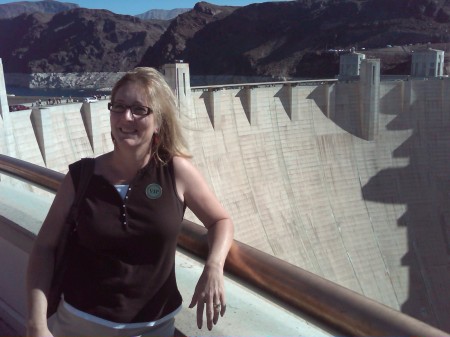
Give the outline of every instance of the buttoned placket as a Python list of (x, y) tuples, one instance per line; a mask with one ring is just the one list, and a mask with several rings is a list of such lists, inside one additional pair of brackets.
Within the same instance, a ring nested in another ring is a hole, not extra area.
[(126, 204), (128, 200), (130, 191), (132, 190), (131, 184), (130, 184), (127, 190), (127, 192), (123, 201), (122, 202), (122, 224), (124, 228), (128, 228), (128, 219), (127, 215)]
[(130, 195), (133, 185), (134, 187), (138, 185), (139, 185), (139, 181), (145, 172), (142, 168), (136, 176), (130, 183), (128, 187), (127, 192), (124, 199), (122, 201), (122, 225), (125, 229), (129, 228), (128, 224), (128, 220), (127, 209), (126, 205), (129, 198), (129, 193)]

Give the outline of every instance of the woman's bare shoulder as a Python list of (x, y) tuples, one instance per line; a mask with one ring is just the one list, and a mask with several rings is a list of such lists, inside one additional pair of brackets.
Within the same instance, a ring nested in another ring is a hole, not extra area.
[(180, 156), (174, 156), (172, 160), (173, 160), (173, 163), (176, 175), (183, 175), (195, 172), (197, 170), (196, 169), (190, 158), (188, 158)]
[(172, 161), (173, 159), (174, 165), (183, 165), (191, 162), (190, 158), (182, 157), (183, 156), (174, 155)]

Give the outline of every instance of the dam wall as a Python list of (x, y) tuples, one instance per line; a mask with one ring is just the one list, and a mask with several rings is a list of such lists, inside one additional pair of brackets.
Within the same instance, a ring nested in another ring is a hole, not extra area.
[[(112, 149), (109, 125), (109, 113), (106, 107), (108, 101), (100, 101), (95, 103), (72, 103), (55, 106), (37, 107), (28, 110), (16, 111), (9, 114), (11, 122), (12, 137), (9, 146), (3, 143), (2, 153), (30, 162), (47, 167), (60, 172), (68, 171), (67, 164), (80, 158), (96, 156)], [(14, 148), (13, 154), (8, 153), (7, 148)]]
[[(447, 289), (450, 282), (449, 254), (450, 250), (450, 209), (449, 205), (450, 171), (450, 79), (379, 81), (379, 73), (371, 71), (376, 63), (367, 62), (367, 80), (294, 82), (200, 87), (191, 87), (179, 116), (196, 165), (233, 218), (236, 229), (236, 239), (440, 328), (449, 331), (450, 295)], [(3, 121), (1, 133), (10, 135), (2, 144), (1, 151), (19, 158), (63, 172), (67, 171), (67, 164), (82, 157), (99, 155), (112, 149), (106, 100), (93, 103), (77, 103), (9, 113), (10, 124)], [(195, 217), (188, 211), (186, 217), (195, 222)]]

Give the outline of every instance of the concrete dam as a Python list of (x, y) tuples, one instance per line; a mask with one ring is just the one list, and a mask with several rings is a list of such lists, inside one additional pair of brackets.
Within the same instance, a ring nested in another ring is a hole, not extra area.
[[(275, 256), (444, 330), (450, 331), (450, 294), (447, 289), (450, 282), (450, 78), (381, 80), (378, 60), (365, 60), (361, 66), (361, 76), (352, 79), (240, 84), (221, 86), (190, 87), (188, 64), (169, 65), (165, 70), (166, 77), (178, 94), (182, 124), (195, 163), (234, 220), (237, 240)], [(106, 99), (93, 103), (76, 103), (39, 107), (9, 113), (5, 94), (1, 97), (0, 152), (30, 162), (62, 172), (67, 172), (67, 165), (80, 158), (96, 156), (112, 149)], [(198, 222), (189, 211), (186, 218)], [(19, 188), (31, 188), (14, 181)]]

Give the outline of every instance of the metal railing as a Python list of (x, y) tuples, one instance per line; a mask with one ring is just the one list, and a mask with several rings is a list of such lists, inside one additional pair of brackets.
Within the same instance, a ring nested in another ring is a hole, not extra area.
[[(347, 336), (450, 336), (445, 332), (330, 281), (235, 240), (232, 246), (226, 261), (225, 271), (242, 281), (250, 287), (267, 296), (291, 311), (308, 315), (319, 324)], [(0, 171), (51, 191), (56, 191), (63, 178), (63, 174), (11, 157), (0, 155)], [(208, 251), (208, 246), (206, 238), (206, 230), (203, 226), (184, 220), (178, 243), (179, 247), (201, 258), (206, 258)]]

